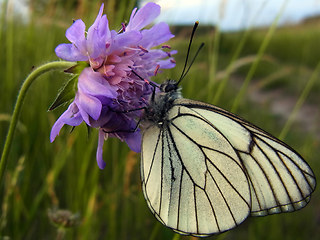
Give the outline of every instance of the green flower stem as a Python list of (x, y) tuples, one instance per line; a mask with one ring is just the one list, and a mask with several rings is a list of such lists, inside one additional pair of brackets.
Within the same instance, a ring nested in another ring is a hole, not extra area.
[(16, 103), (13, 112), (12, 117), (3, 150), (0, 163), (0, 185), (3, 179), (8, 159), (9, 152), (12, 142), (14, 133), (18, 120), (19, 115), (23, 104), (23, 101), (29, 88), (34, 81), (38, 77), (44, 73), (53, 70), (62, 70), (67, 69), (77, 64), (73, 62), (59, 61), (50, 62), (43, 65), (37, 68), (32, 72), (28, 76), (23, 83), (18, 95)]

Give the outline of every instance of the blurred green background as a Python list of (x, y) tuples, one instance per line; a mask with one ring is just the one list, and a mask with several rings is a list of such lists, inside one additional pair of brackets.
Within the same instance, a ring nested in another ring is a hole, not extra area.
[[(53, 112), (47, 112), (59, 89), (68, 78), (67, 74), (52, 72), (44, 75), (32, 86), (27, 95), (11, 149), (5, 180), (0, 189), (0, 239), (197, 239), (189, 236), (180, 236), (163, 226), (152, 216), (143, 197), (140, 184), (139, 155), (129, 151), (128, 147), (117, 139), (109, 139), (104, 146), (104, 158), (107, 163), (105, 170), (100, 170), (96, 164), (97, 130), (88, 135), (85, 125), (76, 128), (70, 133), (72, 127), (64, 127), (54, 144), (49, 142), (49, 133), (54, 122), (67, 107), (61, 107)], [(204, 41), (205, 46), (182, 84), (184, 97), (207, 102), (231, 110), (283, 140), (298, 151), (308, 162), (319, 177), (320, 135), (319, 93), (320, 89), (319, 61), (320, 57), (320, 19), (315, 18), (298, 25), (278, 28), (271, 27), (263, 29), (229, 33), (224, 33), (215, 28), (201, 25), (195, 36), (192, 53)], [(12, 13), (11, 1), (2, 1), (0, 25), (0, 145), (2, 151), (11, 115), (16, 97), (23, 80), (33, 68), (46, 62), (57, 60), (54, 50), (57, 45), (67, 41), (64, 35), (66, 30), (72, 23), (72, 19), (82, 18), (88, 27), (92, 24), (98, 12), (101, 2), (84, 0), (72, 1), (53, 0), (49, 1), (29, 0), (28, 7), (31, 11), (31, 17), (27, 23)], [(216, 239), (320, 239), (320, 196), (316, 190), (307, 207), (301, 211), (259, 218), (250, 218), (234, 230), (211, 238)], [(191, 27), (175, 27), (170, 28), (177, 37), (168, 43), (179, 53), (175, 56), (177, 67), (161, 74), (154, 80), (161, 82), (166, 78), (178, 78), (184, 63)], [(121, 22), (128, 19), (136, 2), (128, 0), (105, 1), (105, 9), (112, 29), (119, 29)], [(60, 208), (69, 211), (62, 214), (66, 219), (61, 221), (70, 226), (67, 230), (51, 223), (48, 215), (55, 216)]]

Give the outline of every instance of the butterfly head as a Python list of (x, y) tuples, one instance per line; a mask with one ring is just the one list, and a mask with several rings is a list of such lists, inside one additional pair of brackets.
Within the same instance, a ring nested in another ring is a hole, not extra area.
[(168, 113), (169, 111), (172, 107), (173, 103), (176, 99), (181, 98), (181, 91), (176, 81), (172, 80), (168, 80), (163, 83), (159, 86), (160, 91), (154, 92), (153, 96), (152, 96), (148, 106), (145, 111), (144, 113), (143, 120), (148, 120), (143, 123), (150, 122), (154, 123), (160, 126), (166, 125)]
[(160, 87), (160, 92), (159, 96), (165, 100), (166, 101), (171, 101), (178, 98), (181, 98), (181, 89), (178, 85), (178, 84), (179, 83), (174, 80), (168, 79), (168, 80), (161, 84)]
[(160, 85), (160, 91), (164, 93), (175, 92), (178, 90), (178, 85), (176, 81), (170, 79), (166, 81)]

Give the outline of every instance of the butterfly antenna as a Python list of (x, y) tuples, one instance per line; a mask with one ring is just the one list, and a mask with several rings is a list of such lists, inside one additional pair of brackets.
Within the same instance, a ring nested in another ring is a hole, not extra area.
[[(181, 75), (178, 81), (177, 80), (177, 85), (178, 85), (186, 74), (186, 69), (190, 52), (191, 47), (193, 38), (196, 30), (199, 24), (199, 23), (200, 22), (196, 21), (193, 28), (190, 39), (188, 48), (185, 62)], [(190, 68), (190, 65), (188, 69), (187, 72)], [(193, 60), (192, 63), (194, 60), (193, 58)]]
[(186, 76), (194, 62), (203, 46), (204, 46), (204, 42), (203, 44), (202, 42), (198, 49), (190, 64), (188, 68), (185, 72), (180, 78), (178, 82), (178, 85), (182, 79)]

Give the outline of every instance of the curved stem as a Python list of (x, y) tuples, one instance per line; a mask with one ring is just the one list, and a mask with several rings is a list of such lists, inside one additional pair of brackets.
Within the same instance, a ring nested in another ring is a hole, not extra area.
[(47, 63), (37, 68), (32, 72), (28, 76), (23, 83), (19, 92), (17, 98), (9, 127), (1, 158), (0, 165), (0, 183), (2, 183), (7, 163), (10, 148), (12, 143), (14, 132), (16, 127), (23, 102), (27, 91), (36, 78), (46, 72), (53, 70), (67, 69), (77, 64), (73, 62), (59, 61)]

